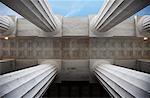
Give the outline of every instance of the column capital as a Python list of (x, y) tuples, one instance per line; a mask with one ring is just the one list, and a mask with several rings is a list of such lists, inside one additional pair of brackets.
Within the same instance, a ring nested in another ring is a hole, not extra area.
[(148, 15), (141, 17), (141, 18), (138, 22), (137, 29), (138, 27), (139, 34), (140, 32), (143, 36), (143, 34), (146, 35), (150, 34), (150, 15)]
[(15, 28), (15, 23), (14, 22), (10, 17), (6, 16), (0, 16), (0, 35), (5, 35), (3, 36), (12, 34)]

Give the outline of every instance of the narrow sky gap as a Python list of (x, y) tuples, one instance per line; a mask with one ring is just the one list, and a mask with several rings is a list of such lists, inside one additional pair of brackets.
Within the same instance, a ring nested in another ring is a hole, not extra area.
[[(63, 16), (66, 17), (85, 17), (89, 15), (94, 15), (98, 13), (103, 4), (104, 0), (48, 0), (50, 5), (52, 9), (51, 9), (54, 14), (58, 14)], [(22, 17), (21, 16), (6, 6), (0, 2), (0, 15), (14, 15), (18, 17)], [(146, 15), (150, 15), (150, 6), (149, 6), (145, 8), (136, 14), (137, 15), (141, 16)]]

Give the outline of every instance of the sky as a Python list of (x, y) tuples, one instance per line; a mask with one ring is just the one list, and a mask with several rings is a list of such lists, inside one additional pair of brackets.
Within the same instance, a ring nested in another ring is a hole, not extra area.
[[(66, 17), (83, 17), (93, 14), (93, 15), (98, 13), (103, 4), (104, 0), (48, 0), (52, 11), (54, 14), (58, 14), (63, 16)], [(21, 16), (6, 6), (0, 2), (0, 15), (15, 15), (19, 17), (21, 17)], [(137, 13), (136, 14), (140, 16), (146, 15), (150, 15), (150, 6), (149, 6), (145, 8), (144, 9)]]

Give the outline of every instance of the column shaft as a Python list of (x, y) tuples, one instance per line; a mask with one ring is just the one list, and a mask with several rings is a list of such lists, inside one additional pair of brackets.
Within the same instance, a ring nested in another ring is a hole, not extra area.
[(56, 30), (58, 21), (54, 15), (53, 17), (52, 11), (51, 13), (50, 8), (47, 0), (1, 0), (1, 2), (5, 4), (5, 5), (9, 7), (21, 15), (25, 18), (27, 19), (34, 24), (43, 30), (47, 32), (51, 32)]
[(94, 72), (96, 76), (102, 85), (104, 85), (106, 88), (110, 93), (113, 97), (118, 98), (149, 98), (150, 96), (150, 75), (145, 73), (140, 72), (133, 70), (109, 64), (100, 64), (102, 63), (95, 65), (95, 69)]
[(0, 97), (13, 98), (22, 98), (20, 97), (27, 98), (38, 98), (42, 97), (42, 96), (46, 89), (55, 77), (57, 72), (56, 66), (55, 65), (47, 64), (43, 64), (34, 67), (28, 68), (14, 72), (6, 74), (0, 76)]
[(128, 18), (137, 12), (144, 8), (150, 4), (150, 1), (148, 0), (106, 0), (106, 3), (105, 1), (104, 5), (98, 15), (93, 18), (92, 23), (93, 21), (92, 25), (93, 23), (93, 28), (99, 32), (104, 32), (110, 29), (121, 22)]

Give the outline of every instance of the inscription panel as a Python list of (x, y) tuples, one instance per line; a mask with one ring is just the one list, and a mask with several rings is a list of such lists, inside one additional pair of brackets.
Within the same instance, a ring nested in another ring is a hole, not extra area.
[(125, 37), (121, 38), (91, 38), (90, 41), (90, 59), (101, 59), (99, 58), (104, 59), (131, 59), (142, 58), (149, 59), (150, 57), (150, 51), (149, 44), (150, 46), (150, 41), (144, 41), (143, 38), (128, 38)]
[(140, 59), (138, 58), (146, 59), (150, 59), (150, 40), (144, 41), (143, 38), (128, 38), (124, 37), (104, 38), (98, 38), (78, 37), (73, 37), (53, 38), (49, 38), (29, 37), (18, 37), (16, 38), (9, 38), (9, 40), (0, 39), (0, 58), (8, 58), (27, 59)]
[(26, 59), (41, 59), (39, 58), (48, 59), (46, 58), (51, 59), (60, 59), (61, 57), (61, 39), (57, 38), (45, 38), (29, 37), (18, 37), (14, 39), (11, 39), (7, 40), (1, 39), (0, 51), (1, 49), (0, 55), (1, 53), (1, 58), (9, 58)]

